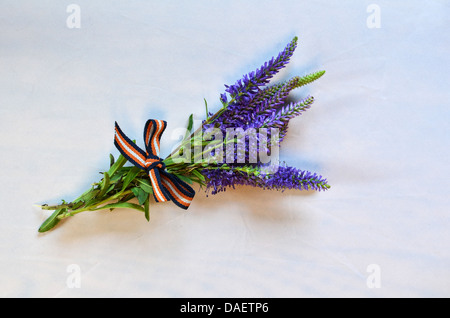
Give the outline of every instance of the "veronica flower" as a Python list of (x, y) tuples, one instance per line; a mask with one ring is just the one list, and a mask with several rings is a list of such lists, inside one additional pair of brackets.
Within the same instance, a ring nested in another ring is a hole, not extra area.
[(311, 172), (284, 165), (280, 166), (276, 172), (272, 174), (266, 174), (262, 172), (259, 166), (241, 166), (231, 167), (225, 164), (224, 167), (216, 169), (206, 169), (202, 172), (207, 178), (206, 191), (214, 195), (220, 192), (226, 191), (227, 188), (235, 188), (236, 185), (244, 185), (262, 188), (267, 190), (279, 190), (283, 191), (287, 189), (308, 190), (313, 190), (322, 191), (330, 188), (326, 179), (321, 176)]
[(268, 83), (270, 78), (271, 78), (289, 62), (291, 56), (292, 56), (297, 45), (298, 38), (296, 36), (278, 56), (264, 63), (260, 68), (255, 71), (243, 76), (243, 78), (238, 80), (235, 84), (230, 86), (226, 85), (226, 91), (237, 102), (241, 101), (245, 102), (249, 102), (254, 94), (258, 93), (258, 87), (263, 86)]

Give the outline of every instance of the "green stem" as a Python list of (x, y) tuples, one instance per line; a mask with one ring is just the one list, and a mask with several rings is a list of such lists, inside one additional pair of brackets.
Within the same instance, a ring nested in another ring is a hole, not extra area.
[(71, 203), (70, 204), (52, 205), (53, 206), (45, 205), (35, 205), (41, 208), (43, 210), (54, 210), (66, 208), (70, 208), (74, 205)]
[(205, 124), (209, 124), (213, 123), (215, 119), (216, 119), (227, 109), (228, 105), (234, 102), (235, 98), (234, 97), (231, 101), (226, 104), (224, 104), (222, 108), (213, 115), (211, 117), (207, 118), (204, 124), (203, 124), (195, 131), (182, 143), (177, 147), (175, 149), (170, 155), (165, 158), (168, 159), (178, 151), (188, 142), (191, 143), (194, 136), (200, 132)]
[(108, 202), (125, 196), (131, 193), (132, 193), (131, 189), (126, 191), (120, 192), (92, 205), (87, 206), (79, 209), (68, 211), (58, 216), (59, 219), (63, 219), (74, 215), (82, 212), (91, 211), (97, 211), (103, 209), (103, 207), (98, 207), (101, 205), (108, 203)]

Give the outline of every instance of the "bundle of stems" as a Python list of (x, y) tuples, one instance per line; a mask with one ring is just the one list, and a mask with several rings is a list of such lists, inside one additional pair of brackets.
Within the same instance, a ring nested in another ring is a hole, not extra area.
[[(220, 95), (221, 108), (213, 114), (208, 111), (208, 106), (205, 99), (206, 118), (195, 131), (193, 125), (193, 114), (189, 116), (185, 136), (174, 151), (163, 160), (167, 172), (190, 184), (197, 184), (214, 194), (236, 185), (248, 185), (265, 189), (285, 190), (290, 189), (323, 191), (330, 188), (328, 181), (317, 174), (280, 164), (275, 171), (267, 172), (267, 164), (258, 160), (255, 162), (250, 160), (250, 144), (245, 143), (244, 152), (231, 154), (231, 162), (211, 161), (211, 152), (227, 149), (229, 145), (240, 141), (238, 136), (229, 136), (229, 129), (251, 130), (268, 129), (276, 130), (278, 138), (274, 143), (271, 138), (271, 147), (279, 147), (287, 133), (289, 121), (310, 108), (314, 101), (313, 97), (309, 96), (297, 102), (287, 102), (287, 97), (292, 90), (308, 84), (323, 76), (326, 71), (319, 71), (303, 76), (296, 76), (285, 82), (268, 86), (269, 80), (288, 63), (297, 45), (298, 38), (294, 37), (284, 50), (256, 70), (245, 75), (233, 85), (226, 85), (225, 93)], [(69, 202), (62, 200), (62, 204), (39, 206), (44, 210), (55, 211), (40, 225), (39, 232), (46, 232), (53, 228), (62, 220), (82, 212), (127, 208), (143, 212), (147, 220), (150, 221), (150, 202), (153, 195), (153, 187), (146, 171), (136, 166), (127, 165), (127, 159), (121, 154), (116, 158), (110, 153), (110, 165), (108, 170), (100, 173), (104, 176), (77, 198)], [(212, 129), (218, 131), (227, 138), (221, 140), (205, 140), (204, 134)], [(242, 163), (238, 158), (245, 159)]]

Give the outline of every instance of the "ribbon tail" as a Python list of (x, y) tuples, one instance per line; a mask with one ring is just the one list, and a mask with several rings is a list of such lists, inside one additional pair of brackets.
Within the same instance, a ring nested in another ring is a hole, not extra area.
[(146, 166), (146, 153), (141, 149), (123, 133), (116, 121), (115, 126), (115, 134), (114, 143), (116, 147), (123, 156), (129, 161), (136, 166), (140, 168), (145, 170)]
[(153, 195), (156, 202), (165, 202), (170, 200), (171, 199), (166, 190), (162, 182), (161, 175), (159, 169), (152, 169), (149, 171), (149, 175), (153, 190)]
[(172, 201), (178, 206), (183, 209), (188, 209), (195, 195), (195, 190), (186, 183), (177, 177), (165, 171), (161, 171), (161, 181), (164, 188), (167, 194)]

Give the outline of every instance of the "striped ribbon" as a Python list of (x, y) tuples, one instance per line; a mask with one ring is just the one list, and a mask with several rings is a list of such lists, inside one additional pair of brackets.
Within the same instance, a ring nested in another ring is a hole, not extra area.
[(172, 200), (175, 204), (184, 209), (188, 208), (196, 192), (187, 184), (176, 176), (167, 172), (163, 160), (159, 157), (161, 136), (166, 128), (167, 124), (164, 120), (157, 120), (149, 119), (145, 126), (144, 132), (145, 152), (141, 149), (122, 132), (116, 121), (115, 126), (115, 139), (114, 144), (125, 158), (136, 166), (146, 171), (149, 176), (153, 190), (153, 194), (156, 202), (163, 202)]

